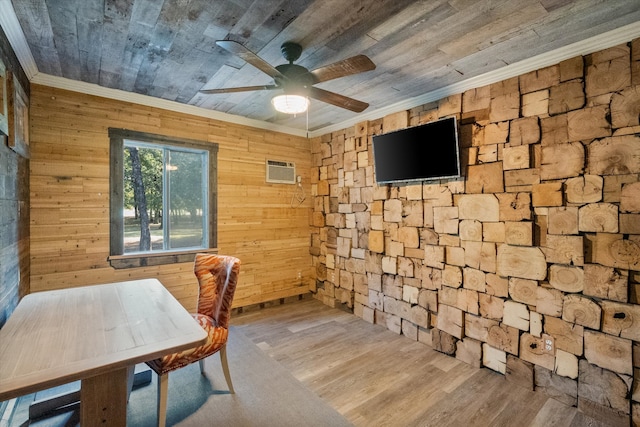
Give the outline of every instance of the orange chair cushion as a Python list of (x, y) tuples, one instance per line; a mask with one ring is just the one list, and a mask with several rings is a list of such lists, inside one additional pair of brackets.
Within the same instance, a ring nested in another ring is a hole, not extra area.
[(233, 297), (236, 289), (240, 266), (239, 259), (229, 256), (202, 254), (197, 254), (194, 263), (194, 272), (199, 284), (199, 294), (197, 304), (197, 313), (204, 314), (212, 317), (217, 320), (217, 325), (223, 327), (228, 327)]
[(203, 314), (191, 314), (195, 319), (207, 333), (207, 341), (203, 345), (177, 353), (173, 353), (148, 362), (147, 363), (155, 372), (161, 375), (180, 368), (189, 364), (200, 360), (220, 350), (226, 344), (228, 336), (228, 329), (223, 327), (217, 326), (211, 317)]

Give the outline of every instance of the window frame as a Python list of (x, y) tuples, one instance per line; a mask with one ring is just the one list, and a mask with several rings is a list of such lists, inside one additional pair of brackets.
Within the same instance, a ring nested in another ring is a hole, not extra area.
[[(217, 162), (218, 144), (216, 143), (167, 136), (116, 128), (109, 128), (110, 148), (110, 207), (109, 211), (110, 227), (110, 254), (108, 259), (112, 267), (119, 269), (193, 261), (196, 253), (207, 252), (217, 253)], [(208, 212), (208, 248), (191, 248), (184, 250), (176, 249), (167, 251), (143, 252), (124, 254), (124, 218), (123, 214), (124, 202), (124, 140), (131, 140), (145, 143), (195, 149), (209, 151), (209, 156), (208, 170), (209, 174)]]

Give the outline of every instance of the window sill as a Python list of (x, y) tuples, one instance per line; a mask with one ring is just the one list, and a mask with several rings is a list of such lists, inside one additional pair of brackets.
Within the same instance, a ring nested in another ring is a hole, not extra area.
[(211, 248), (207, 249), (198, 249), (182, 251), (172, 251), (153, 253), (127, 254), (125, 255), (112, 255), (107, 258), (112, 268), (117, 269), (135, 268), (161, 265), (178, 263), (193, 262), (194, 258), (197, 253), (218, 253), (218, 248)]

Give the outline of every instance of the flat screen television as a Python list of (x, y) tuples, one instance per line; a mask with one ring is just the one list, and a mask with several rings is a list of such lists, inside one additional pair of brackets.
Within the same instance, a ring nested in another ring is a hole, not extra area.
[(449, 117), (421, 125), (380, 135), (373, 136), (374, 171), (377, 184), (399, 183), (460, 177), (461, 171), (456, 117)]

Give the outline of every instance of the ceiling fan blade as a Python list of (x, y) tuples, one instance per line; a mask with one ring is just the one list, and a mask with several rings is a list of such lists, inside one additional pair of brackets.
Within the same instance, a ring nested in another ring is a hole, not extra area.
[(269, 90), (278, 89), (279, 87), (275, 85), (262, 85), (258, 86), (237, 87), (231, 88), (225, 88), (207, 89), (198, 91), (205, 94), (214, 94), (231, 93), (248, 91), (263, 90)]
[(280, 73), (277, 69), (265, 61), (241, 44), (237, 42), (229, 40), (218, 40), (216, 44), (231, 53), (239, 57), (268, 75), (274, 78), (285, 79), (284, 75)]
[(365, 110), (370, 104), (353, 99), (339, 94), (314, 87), (309, 87), (308, 91), (310, 97), (333, 105), (353, 111), (359, 113)]
[(350, 75), (373, 70), (377, 67), (375, 65), (366, 55), (359, 55), (325, 66), (315, 69), (310, 72), (314, 78), (314, 83), (318, 83)]

